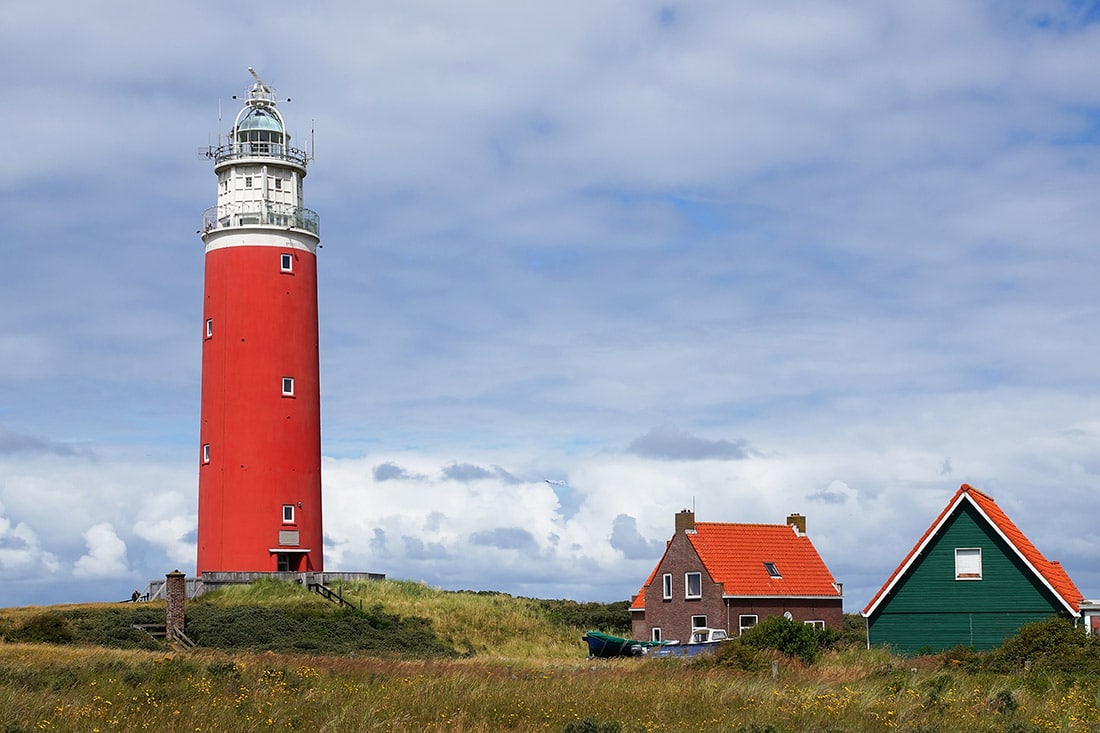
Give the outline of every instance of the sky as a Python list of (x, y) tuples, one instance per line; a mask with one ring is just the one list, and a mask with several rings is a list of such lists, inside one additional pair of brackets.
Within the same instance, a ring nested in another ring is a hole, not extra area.
[(4, 262), (0, 330), (0, 606), (122, 599), (173, 569), (195, 572), (203, 248), (196, 229), (216, 196), (216, 176), (202, 152), (225, 134), (251, 84), (250, 65), (274, 89), (296, 144), (312, 150), (304, 203), (320, 215), (319, 277), (325, 569), (375, 572), (441, 587), (593, 601), (628, 600), (658, 561), (679, 509), (694, 508), (698, 521), (782, 523), (790, 512), (806, 514), (809, 535), (845, 592), (845, 611), (859, 612), (963, 482), (988, 492), (1047, 557), (1061, 561), (1086, 597), (1100, 597), (1096, 506), (1100, 491), (1100, 7), (1089, 2), (669, 1), (251, 3), (1, 2), (0, 247)]

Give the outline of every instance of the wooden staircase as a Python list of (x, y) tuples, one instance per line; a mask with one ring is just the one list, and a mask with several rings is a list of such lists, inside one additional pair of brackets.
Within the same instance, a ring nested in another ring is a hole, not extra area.
[(131, 627), (141, 631), (155, 640), (162, 640), (172, 643), (178, 644), (185, 648), (193, 648), (197, 645), (182, 631), (179, 631), (174, 634), (174, 638), (170, 639), (168, 637), (166, 624), (132, 624)]
[(355, 609), (357, 607), (347, 600), (338, 592), (321, 583), (314, 582), (308, 585), (308, 590), (315, 592), (331, 602), (335, 603), (340, 606)]

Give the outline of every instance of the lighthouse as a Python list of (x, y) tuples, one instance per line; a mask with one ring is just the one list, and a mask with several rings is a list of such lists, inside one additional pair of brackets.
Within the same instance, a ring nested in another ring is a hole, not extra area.
[(317, 277), (317, 251), (320, 243), (318, 214), (303, 205), (303, 183), (310, 154), (293, 146), (272, 91), (250, 67), (254, 81), (226, 139), (206, 150), (217, 178), (217, 204), (204, 212), (201, 233), (205, 249), (202, 343), (197, 572), (308, 572), (323, 571)]

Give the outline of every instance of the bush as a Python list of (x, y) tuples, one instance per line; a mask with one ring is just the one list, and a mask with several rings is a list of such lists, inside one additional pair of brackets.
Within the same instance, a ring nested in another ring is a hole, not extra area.
[(554, 623), (574, 627), (580, 629), (595, 629), (618, 635), (628, 636), (631, 631), (631, 621), (628, 600), (609, 603), (589, 602), (580, 602), (564, 600), (531, 599), (546, 619)]
[(1024, 625), (998, 649), (987, 655), (985, 667), (992, 671), (1017, 671), (1028, 668), (1035, 671), (1068, 673), (1078, 675), (1083, 673), (1100, 674), (1100, 639), (1087, 636), (1083, 628), (1073, 626), (1071, 622), (1064, 618), (1053, 617), (1047, 620)]
[(58, 613), (44, 613), (32, 616), (18, 626), (13, 635), (13, 640), (25, 642), (61, 644), (71, 643), (76, 637), (68, 620)]
[(600, 722), (590, 716), (582, 719), (571, 721), (564, 726), (561, 733), (621, 733), (623, 728), (621, 722), (617, 721)]
[(720, 644), (713, 658), (714, 664), (747, 672), (762, 672), (769, 670), (772, 659), (771, 654), (762, 649), (744, 644), (738, 639)]
[(819, 630), (810, 625), (787, 619), (781, 616), (769, 617), (740, 636), (742, 644), (762, 649), (774, 649), (791, 658), (798, 658), (809, 664), (816, 661), (821, 652), (831, 647), (839, 637), (838, 633), (830, 629)]

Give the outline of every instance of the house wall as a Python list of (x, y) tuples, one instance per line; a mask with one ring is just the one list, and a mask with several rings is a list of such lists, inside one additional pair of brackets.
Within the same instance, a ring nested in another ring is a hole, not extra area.
[[(706, 614), (710, 628), (725, 628), (725, 604), (722, 598), (722, 587), (712, 580), (685, 534), (678, 532), (673, 537), (658, 568), (651, 586), (646, 589), (645, 614), (634, 614), (632, 621), (632, 637), (639, 640), (650, 640), (652, 628), (659, 627), (665, 640), (679, 639), (686, 642), (691, 632), (691, 616)], [(702, 573), (701, 599), (686, 599), (685, 573), (697, 571)], [(663, 600), (663, 577), (665, 573), (672, 573), (672, 600)]]
[[(725, 629), (730, 636), (738, 636), (740, 632), (740, 615), (757, 614), (759, 622), (770, 616), (781, 615), (789, 611), (795, 621), (823, 620), (829, 628), (841, 629), (843, 624), (843, 599), (761, 598), (723, 598), (723, 587), (712, 580), (687, 537), (678, 532), (673, 538), (656, 572), (652, 585), (646, 589), (645, 611), (632, 613), (632, 637), (638, 640), (650, 640), (655, 627), (660, 628), (662, 639), (686, 641), (692, 628), (692, 616), (705, 615), (707, 627)], [(685, 574), (694, 571), (702, 572), (702, 597), (698, 599), (686, 599)], [(663, 577), (666, 572), (672, 574), (672, 599), (663, 600)]]
[[(999, 646), (1023, 624), (1041, 620), (1065, 611), (1055, 597), (971, 505), (964, 503), (868, 620), (868, 642), (873, 645), (889, 645), (900, 653), (915, 653), (925, 649), (942, 650), (965, 644), (984, 651)], [(955, 548), (976, 548), (982, 549), (982, 578), (978, 580), (955, 580)]]

